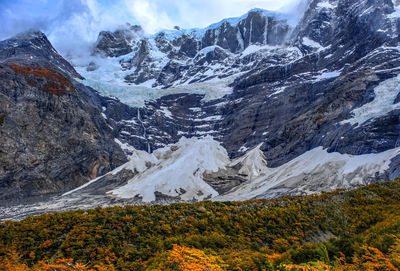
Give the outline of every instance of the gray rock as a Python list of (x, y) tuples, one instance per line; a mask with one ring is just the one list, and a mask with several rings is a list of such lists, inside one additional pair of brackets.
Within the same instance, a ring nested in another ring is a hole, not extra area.
[(99, 54), (106, 56), (112, 57), (116, 57), (127, 54), (133, 51), (133, 47), (139, 40), (144, 34), (143, 30), (140, 26), (136, 25), (132, 26), (130, 24), (126, 24), (126, 26), (113, 32), (107, 31), (102, 31), (99, 35), (95, 46), (94, 53)]
[[(113, 132), (101, 114), (101, 97), (95, 92), (74, 81), (73, 77), (79, 76), (75, 71), (51, 46), (46, 37), (41, 33), (34, 32), (25, 34), (4, 42), (0, 42), (0, 47), (6, 49), (0, 50), (0, 114), (1, 118), (0, 133), (0, 205), (6, 205), (45, 199), (52, 195), (57, 195), (81, 185), (96, 177), (104, 174), (125, 162), (126, 158), (124, 153), (114, 141)], [(7, 54), (11, 47), (15, 48), (12, 54)], [(35, 58), (24, 57), (31, 53)], [(52, 53), (53, 57), (48, 58)]]

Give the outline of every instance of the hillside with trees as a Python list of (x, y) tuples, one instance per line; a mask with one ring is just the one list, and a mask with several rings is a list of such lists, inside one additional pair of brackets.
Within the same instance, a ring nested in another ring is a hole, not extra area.
[(27, 218), (21, 221), (7, 221), (0, 224), (0, 270), (188, 270), (400, 270), (400, 179), (391, 182), (374, 184), (351, 191), (339, 191), (317, 195), (241, 202), (204, 202), (193, 204), (181, 204), (101, 208), (40, 215)]

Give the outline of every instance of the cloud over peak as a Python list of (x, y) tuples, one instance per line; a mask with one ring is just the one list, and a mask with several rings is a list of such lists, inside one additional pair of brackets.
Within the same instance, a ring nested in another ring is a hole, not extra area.
[(292, 6), (300, 0), (204, 0), (200, 1), (195, 0), (89, 0), (4, 0), (0, 4), (0, 22), (3, 27), (0, 30), (0, 39), (8, 38), (22, 31), (32, 28), (37, 28), (43, 31), (58, 50), (65, 56), (86, 50), (94, 43), (100, 31), (105, 30), (114, 30), (127, 22), (141, 25), (147, 33), (153, 33), (162, 29), (170, 29), (177, 25), (183, 28), (203, 27), (228, 17), (240, 16), (252, 8), (256, 7), (273, 10), (277, 10), (287, 6)]

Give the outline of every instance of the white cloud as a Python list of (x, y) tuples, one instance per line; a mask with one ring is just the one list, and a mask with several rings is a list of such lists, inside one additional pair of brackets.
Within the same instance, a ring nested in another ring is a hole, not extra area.
[(157, 2), (158, 1), (142, 0), (125, 0), (125, 4), (127, 8), (135, 19), (141, 24), (143, 28), (146, 32), (151, 33), (163, 28), (169, 28), (173, 27), (172, 21), (166, 12), (162, 11)]

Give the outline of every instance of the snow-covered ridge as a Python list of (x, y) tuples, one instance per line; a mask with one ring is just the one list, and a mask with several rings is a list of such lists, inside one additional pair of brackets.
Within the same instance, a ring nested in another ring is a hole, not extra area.
[[(225, 167), (229, 160), (226, 150), (216, 141), (209, 137), (200, 139), (189, 139), (183, 138), (175, 145), (159, 149), (152, 154), (152, 160), (147, 161), (149, 164), (155, 162), (155, 166), (149, 166), (149, 168), (132, 179), (125, 185), (111, 192), (114, 195), (121, 198), (128, 198), (141, 197), (143, 202), (151, 202), (156, 200), (155, 192), (171, 197), (180, 197), (183, 201), (201, 200), (219, 195), (212, 187), (202, 180), (202, 174), (206, 171), (216, 171), (220, 168)], [(130, 161), (134, 164), (138, 162), (135, 157)]]
[(224, 19), (216, 23), (214, 23), (204, 28), (180, 29), (168, 29), (162, 30), (154, 34), (147, 35), (148, 38), (152, 39), (158, 37), (162, 32), (169, 40), (173, 40), (184, 35), (193, 35), (199, 38), (203, 37), (207, 30), (217, 29), (225, 23), (229, 23), (232, 26), (236, 26), (242, 21), (248, 18), (249, 14), (255, 12), (262, 13), (264, 16), (276, 18), (277, 20), (286, 21), (290, 25), (294, 27), (297, 23), (299, 19), (299, 16), (294, 16), (290, 14), (274, 11), (267, 10), (259, 8), (253, 8), (245, 14), (241, 16), (237, 17), (233, 17)]
[(150, 88), (169, 88), (207, 81), (232, 75), (247, 71), (257, 66), (263, 59), (276, 54), (281, 56), (271, 56), (276, 59), (280, 58), (284, 64), (288, 57), (292, 61), (299, 58), (298, 51), (293, 47), (287, 48), (285, 42), (294, 27), (291, 23), (295, 17), (286, 14), (259, 9), (254, 9), (239, 17), (226, 19), (205, 28), (164, 30), (152, 35), (145, 35), (138, 38), (132, 38), (133, 34), (128, 34), (129, 30), (123, 30), (112, 32), (101, 32), (94, 49), (94, 54), (85, 58), (73, 56), (70, 60), (76, 68), (90, 83), (96, 90), (95, 84), (100, 83), (104, 85), (115, 84), (117, 88), (132, 85)]
[[(6, 213), (17, 219), (33, 214), (64, 210), (89, 209), (99, 205), (104, 207), (125, 204), (139, 204), (143, 202), (150, 202), (157, 198), (163, 202), (160, 196), (165, 198), (172, 197), (173, 202), (184, 200), (193, 201), (209, 199), (216, 201), (234, 201), (258, 198), (270, 198), (291, 194), (295, 195), (316, 193), (342, 188), (350, 188), (376, 181), (376, 177), (388, 170), (392, 159), (400, 154), (400, 148), (393, 149), (382, 153), (361, 155), (349, 155), (337, 153), (329, 153), (321, 147), (316, 148), (277, 168), (268, 168), (263, 154), (258, 146), (237, 159), (229, 160), (225, 149), (217, 142), (209, 138), (183, 138), (176, 144), (170, 145), (153, 154), (135, 150), (129, 146), (120, 142), (121, 146), (132, 153), (130, 161), (115, 170), (61, 196), (42, 203), (17, 206)], [(240, 171), (243, 176), (248, 174), (247, 181), (225, 193), (221, 195), (206, 182), (202, 175), (208, 171), (213, 171), (215, 175), (221, 170), (237, 165), (241, 167)], [(101, 180), (109, 175), (118, 178), (118, 174), (127, 170), (137, 173), (127, 184), (112, 189), (104, 195), (96, 193), (91, 193), (91, 189), (97, 190), (99, 186), (95, 184), (108, 185)]]
[(236, 187), (224, 195), (219, 196), (213, 199), (218, 201), (237, 200), (245, 200), (253, 198), (271, 198), (283, 195), (292, 194), (296, 195), (318, 193), (324, 191), (331, 191), (342, 188), (350, 188), (359, 185), (363, 185), (376, 180), (376, 176), (383, 174), (388, 169), (392, 159), (400, 154), (400, 148), (393, 149), (382, 153), (361, 155), (351, 155), (336, 153), (329, 153), (320, 146), (303, 154), (291, 161), (279, 167), (268, 169), (260, 174), (257, 178)]
[(263, 174), (265, 174), (270, 170), (267, 166), (266, 158), (260, 148), (262, 145), (262, 143), (250, 150), (242, 156), (235, 159), (231, 162), (229, 166), (232, 167), (239, 165), (241, 166), (238, 173), (242, 175), (248, 176), (249, 180), (251, 180)]

